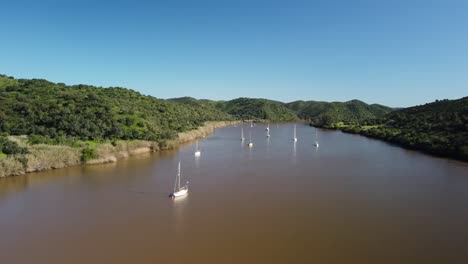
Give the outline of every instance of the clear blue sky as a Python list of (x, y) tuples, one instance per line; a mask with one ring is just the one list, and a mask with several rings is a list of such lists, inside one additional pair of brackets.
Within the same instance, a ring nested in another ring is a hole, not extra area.
[(122, 86), (161, 98), (185, 96), (214, 99), (230, 99), (242, 96), (268, 98), (282, 101), (307, 100), (342, 101), (356, 98), (371, 103), (379, 103), (391, 106), (409, 106), (446, 98), (454, 99), (468, 95), (468, 1), (436, 0), (365, 0), (281, 1), (269, 0), (125, 1), (33, 1), (0, 1), (0, 73), (22, 78), (41, 78), (69, 84), (85, 83), (100, 86)]

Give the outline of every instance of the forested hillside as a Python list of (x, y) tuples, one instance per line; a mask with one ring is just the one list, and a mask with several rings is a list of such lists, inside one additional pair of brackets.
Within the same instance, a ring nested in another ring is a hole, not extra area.
[(221, 101), (216, 103), (217, 107), (221, 110), (236, 117), (237, 118), (247, 120), (255, 119), (259, 119), (275, 121), (293, 121), (298, 120), (297, 116), (294, 112), (289, 109), (285, 107), (285, 104), (280, 102), (264, 99), (239, 98), (234, 100), (226, 101)]
[(457, 100), (443, 100), (418, 106), (403, 109), (392, 112), (377, 120), (372, 120), (360, 125), (354, 125), (342, 127), (345, 132), (358, 133), (368, 136), (379, 138), (405, 146), (429, 152), (434, 154), (453, 157), (465, 160), (468, 160), (468, 96)]
[(252, 120), (293, 121), (300, 119), (309, 119), (320, 125), (329, 125), (339, 122), (351, 123), (378, 117), (391, 110), (386, 107), (366, 104), (356, 100), (344, 103), (306, 102), (295, 102), (287, 104), (265, 99), (240, 98), (228, 101), (199, 100), (188, 97), (165, 100), (143, 95), (133, 90), (122, 88), (100, 88), (88, 85), (80, 85), (68, 86), (62, 83), (54, 83), (40, 79), (16, 79), (2, 75), (0, 79), (0, 132), (12, 135), (35, 135), (55, 139), (62, 139), (68, 137), (84, 140), (115, 139), (137, 139), (159, 141), (172, 138), (179, 132), (196, 128), (206, 121), (231, 120), (235, 119)]
[(333, 102), (329, 103), (327, 102), (305, 101), (297, 101), (286, 104), (287, 107), (295, 111), (300, 118), (303, 119), (310, 120), (314, 125), (331, 128), (335, 127), (338, 123), (353, 124), (357, 124), (369, 120), (380, 118), (393, 110), (391, 108), (376, 104), (370, 105), (358, 100), (352, 100), (345, 102)]
[(194, 105), (181, 104), (146, 96), (132, 90), (121, 88), (99, 88), (87, 85), (68, 86), (38, 79), (28, 80), (17, 80), (0, 75), (0, 131), (12, 135), (40, 135), (52, 138), (67, 137), (74, 137), (85, 140), (92, 139), (140, 139), (157, 141), (172, 138), (179, 132), (195, 128), (199, 126), (206, 121), (234, 119), (229, 115), (224, 113), (214, 107), (201, 107)]

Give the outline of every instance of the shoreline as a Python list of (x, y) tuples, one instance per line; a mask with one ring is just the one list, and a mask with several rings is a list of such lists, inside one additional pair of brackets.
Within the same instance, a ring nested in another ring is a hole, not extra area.
[[(98, 148), (98, 158), (91, 159), (83, 163), (83, 165), (92, 165), (116, 162), (120, 159), (128, 158), (128, 157), (151, 152), (155, 152), (169, 150), (176, 148), (181, 145), (188, 142), (205, 137), (213, 133), (215, 129), (229, 126), (242, 122), (240, 121), (214, 121), (210, 122), (207, 122), (202, 126), (196, 129), (178, 133), (177, 138), (160, 143), (149, 141), (138, 140), (132, 141), (118, 141), (116, 148), (109, 144), (101, 144)], [(119, 143), (125, 146), (118, 148)]]
[(15, 136), (11, 138), (21, 146), (28, 147), (30, 152), (24, 156), (27, 160), (26, 164), (21, 163), (16, 157), (7, 157), (0, 160), (0, 179), (29, 173), (53, 169), (57, 169), (80, 165), (93, 165), (117, 162), (118, 160), (145, 153), (161, 151), (173, 149), (182, 144), (201, 138), (205, 137), (213, 133), (215, 129), (229, 126), (240, 123), (243, 121), (211, 121), (196, 129), (179, 133), (176, 139), (161, 142), (138, 140), (119, 140), (115, 142), (107, 142), (96, 144), (94, 147), (97, 157), (82, 162), (82, 155), (81, 150), (84, 148), (79, 148), (62, 145), (48, 145), (44, 144), (30, 145), (26, 143), (28, 137), (24, 136)]
[(420, 153), (434, 157), (447, 159), (460, 162), (468, 163), (468, 159), (455, 153), (447, 152), (442, 152), (438, 150), (434, 150), (425, 148), (417, 145), (411, 145), (400, 142), (396, 140), (376, 135), (364, 133), (368, 131), (365, 129), (358, 132), (350, 130), (345, 127), (339, 128), (340, 127), (334, 128), (315, 126), (310, 124), (310, 126), (322, 129), (329, 130), (341, 131), (343, 133), (357, 135), (372, 139), (381, 141), (404, 149), (416, 151)]

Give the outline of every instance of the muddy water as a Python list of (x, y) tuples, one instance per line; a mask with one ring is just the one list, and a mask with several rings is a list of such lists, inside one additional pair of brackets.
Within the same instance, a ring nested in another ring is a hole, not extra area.
[[(267, 139), (264, 125), (244, 126), (246, 141), (241, 143), (239, 126), (220, 129), (200, 142), (201, 158), (193, 157), (194, 145), (183, 146), (179, 150), (136, 156), (113, 164), (75, 167), (0, 179), (0, 263), (292, 263), (433, 263), (468, 263), (468, 164), (428, 156), (364, 137), (333, 131), (319, 130), (320, 148), (313, 147), (315, 128), (297, 124), (298, 142), (293, 143), (293, 124), (271, 125), (271, 138)], [(178, 160), (182, 160), (182, 178), (190, 181), (189, 195), (173, 201), (166, 196), (172, 191)], [(248, 149), (249, 131), (252, 135), (253, 149)]]

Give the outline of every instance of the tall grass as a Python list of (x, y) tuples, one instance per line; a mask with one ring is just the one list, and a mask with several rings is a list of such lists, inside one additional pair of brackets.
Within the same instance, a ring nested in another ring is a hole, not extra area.
[(242, 121), (214, 121), (212, 122), (206, 122), (203, 126), (196, 129), (180, 133), (179, 133), (177, 138), (172, 140), (168, 140), (160, 143), (160, 149), (164, 150), (176, 148), (180, 144), (186, 143), (197, 139), (205, 137), (212, 133), (217, 128), (218, 128), (239, 123)]
[(55, 169), (80, 164), (81, 162), (81, 153), (80, 149), (67, 146), (55, 145), (48, 145), (41, 144), (29, 146), (29, 154), (26, 154), (27, 161), (27, 172), (38, 171), (46, 169)]
[(0, 159), (0, 178), (3, 177), (16, 175), (20, 175), (25, 173), (24, 167), (22, 163), (14, 157), (10, 156), (5, 158)]
[(159, 150), (159, 146), (156, 142), (139, 140), (135, 140), (127, 141), (120, 140), (112, 143), (102, 143), (95, 145), (96, 152), (97, 154), (97, 158), (86, 161), (86, 164), (97, 164), (118, 161), (116, 160), (120, 158), (124, 158), (141, 153), (145, 153)]

